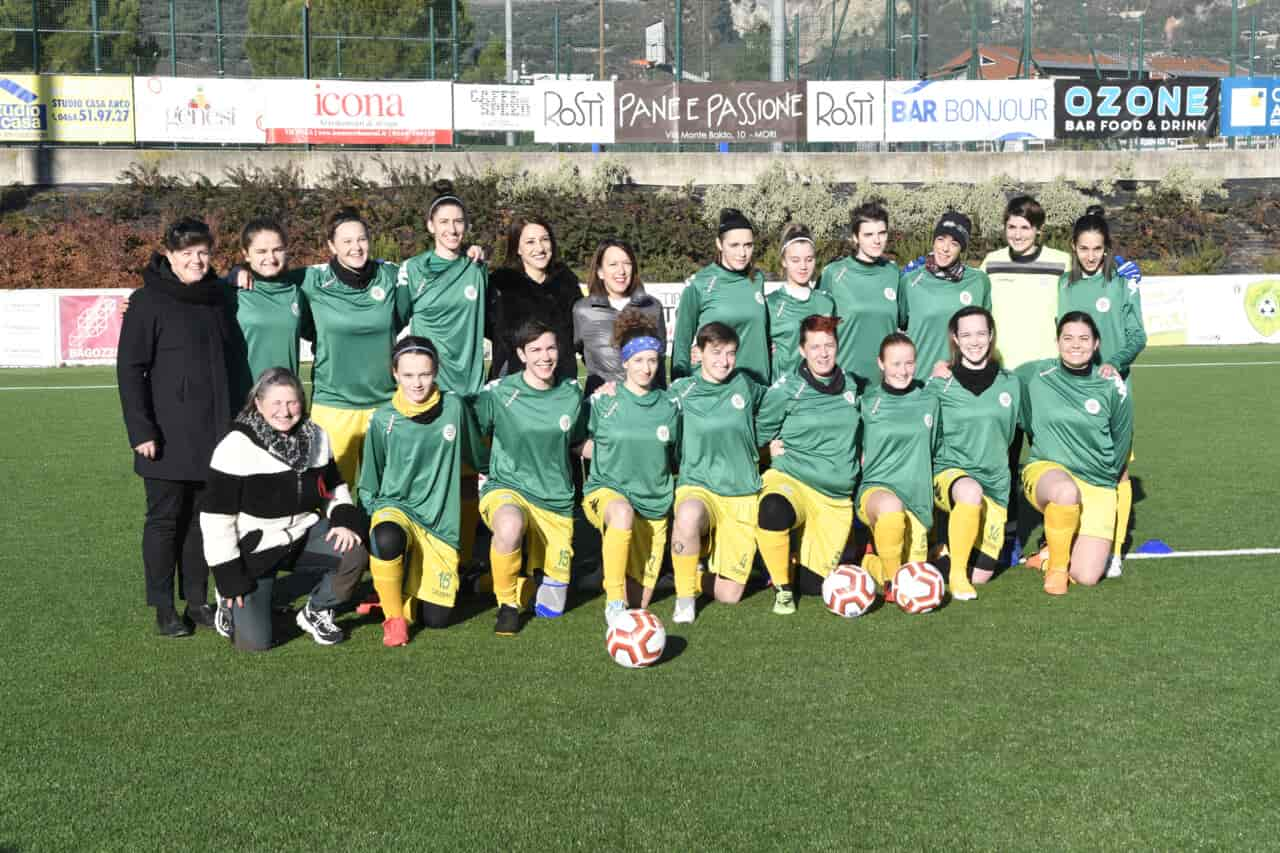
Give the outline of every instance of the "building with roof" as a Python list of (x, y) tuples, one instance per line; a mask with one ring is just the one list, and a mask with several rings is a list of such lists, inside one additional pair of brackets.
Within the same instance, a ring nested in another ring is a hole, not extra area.
[[(1098, 50), (1091, 53), (1073, 53), (1042, 49), (1032, 50), (1031, 78), (1069, 78), (1092, 77), (1106, 79), (1170, 79), (1182, 77), (1221, 78), (1232, 76), (1229, 62), (1206, 57), (1192, 57), (1153, 53), (1145, 56), (1139, 70), (1137, 57)], [(978, 80), (1005, 80), (1019, 77), (1021, 46), (991, 44), (978, 47)], [(972, 51), (965, 50), (928, 74), (929, 79), (969, 78), (971, 69)], [(1237, 74), (1246, 73), (1244, 68), (1237, 63)]]

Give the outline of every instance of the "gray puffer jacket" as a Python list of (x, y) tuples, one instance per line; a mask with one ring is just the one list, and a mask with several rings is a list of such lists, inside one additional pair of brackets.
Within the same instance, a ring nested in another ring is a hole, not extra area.
[[(582, 354), (587, 373), (586, 390), (588, 394), (601, 384), (610, 381), (622, 382), (625, 378), (619, 351), (613, 346), (612, 339), (614, 323), (620, 312), (603, 296), (590, 295), (577, 300), (572, 309), (574, 342), (575, 349)], [(654, 380), (654, 388), (666, 388), (666, 357), (667, 331), (662, 304), (638, 285), (632, 294), (628, 307), (637, 308), (653, 319), (664, 347), (657, 375)]]

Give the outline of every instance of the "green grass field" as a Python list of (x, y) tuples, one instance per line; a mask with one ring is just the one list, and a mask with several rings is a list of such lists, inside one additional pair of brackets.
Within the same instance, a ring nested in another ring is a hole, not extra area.
[[(581, 594), (564, 620), (531, 622), (514, 641), (494, 638), (492, 606), (447, 630), (418, 634), (406, 649), (384, 650), (378, 623), (347, 614), (348, 643), (328, 649), (298, 637), (266, 655), (240, 655), (209, 630), (183, 642), (157, 639), (143, 597), (139, 544), (143, 499), (111, 389), (10, 390), (113, 383), (109, 368), (0, 372), (0, 470), (4, 475), (0, 781), (0, 850), (441, 850), (1164, 849), (1275, 850), (1280, 843), (1279, 621), (1274, 603), (1280, 556), (1128, 561), (1123, 579), (1050, 600), (1031, 571), (1014, 569), (980, 592), (982, 600), (911, 618), (890, 607), (846, 623), (807, 598), (794, 618), (773, 617), (769, 594), (756, 594), (737, 607), (710, 606), (669, 640), (669, 660), (648, 671), (623, 670), (604, 655), (602, 600)], [(1134, 372), (1139, 490), (1134, 540), (1161, 538), (1178, 550), (1280, 547), (1276, 484), (1280, 466), (1280, 346), (1151, 350)], [(1243, 366), (1177, 366), (1204, 362), (1238, 362)], [(653, 608), (669, 621), (670, 598)]]

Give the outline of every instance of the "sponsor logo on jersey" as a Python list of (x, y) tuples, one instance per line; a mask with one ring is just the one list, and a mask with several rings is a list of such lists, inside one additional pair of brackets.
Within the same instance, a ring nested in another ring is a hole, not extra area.
[(1009, 408), (1012, 402), (1012, 396), (1007, 392), (1002, 392), (998, 398), (999, 402), (1002, 407)]
[(925, 414), (923, 419), (924, 423), (927, 428), (933, 428), (933, 418), (932, 414)]
[(734, 408), (740, 410), (744, 410), (746, 403), (742, 395), (736, 393), (731, 397), (731, 402)]
[(375, 301), (382, 302), (386, 297), (386, 292), (380, 285), (375, 285), (368, 290), (370, 295)]
[(562, 432), (568, 432), (571, 425), (571, 420), (568, 414), (560, 416), (559, 422), (559, 426)]
[(959, 300), (962, 305), (967, 306), (971, 305), (973, 301), (972, 294), (968, 291), (962, 291), (959, 296)]
[(457, 433), (457, 429), (456, 425), (451, 423), (445, 426), (442, 431), (443, 438), (447, 441), (451, 442), (455, 440)]
[(658, 440), (664, 443), (668, 442), (670, 439), (670, 429), (665, 425), (661, 425), (657, 427), (656, 433)]
[(1101, 405), (1098, 400), (1091, 398), (1084, 402), (1084, 407), (1087, 412), (1092, 415), (1096, 415), (1100, 413), (1101, 409)]
[(464, 290), (464, 296), (469, 301), (476, 301), (478, 294), (477, 288), (473, 285), (467, 285)]
[(883, 293), (884, 297), (889, 301), (897, 301), (897, 294), (895, 289), (891, 288), (884, 288)]
[(1111, 305), (1110, 300), (1106, 297), (1101, 297), (1096, 301), (1095, 306), (1096, 310), (1103, 313), (1109, 312)]

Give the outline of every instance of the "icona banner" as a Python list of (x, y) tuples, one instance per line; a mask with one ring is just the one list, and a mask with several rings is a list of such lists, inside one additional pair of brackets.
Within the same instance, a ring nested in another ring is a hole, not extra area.
[(538, 111), (535, 118), (535, 141), (541, 143), (611, 144), (615, 141), (614, 120), (614, 83), (606, 81), (540, 79), (535, 82), (535, 103)]
[(1177, 138), (1194, 136), (1211, 137), (1218, 134), (1219, 104), (1219, 80), (1195, 78), (1154, 81), (1054, 80), (1056, 92), (1056, 130), (1059, 138)]
[(535, 129), (535, 118), (538, 113), (536, 105), (535, 90), (533, 86), (472, 84), (453, 84), (453, 130), (458, 131), (530, 131)]
[(0, 142), (40, 141), (53, 142), (134, 142), (134, 127), (132, 77), (4, 74), (0, 78)]
[(1053, 82), (1048, 80), (957, 81), (891, 81), (885, 83), (885, 120), (886, 140), (892, 142), (1004, 141), (1054, 138)]
[(884, 81), (808, 81), (806, 85), (807, 98), (806, 111), (806, 139), (811, 142), (876, 142), (884, 140)]
[(1222, 81), (1221, 104), (1221, 135), (1226, 136), (1247, 136), (1280, 135), (1280, 78), (1230, 78)]
[(355, 145), (452, 144), (452, 84), (446, 81), (391, 82), (294, 79), (263, 83), (266, 89), (263, 123), (269, 144), (351, 144)]
[(209, 78), (134, 77), (137, 140), (144, 142), (190, 142), (264, 144), (267, 140), (262, 124), (263, 96), (265, 88), (262, 81)]
[(697, 83), (663, 84), (621, 82), (616, 85), (616, 142), (730, 142), (751, 143), (798, 141), (804, 137), (805, 100), (800, 83), (783, 83), (739, 81), (726, 83)]
[(120, 307), (124, 295), (116, 291), (98, 292), (85, 292), (70, 294), (58, 293), (59, 362), (67, 364), (109, 364), (115, 362), (122, 321)]

